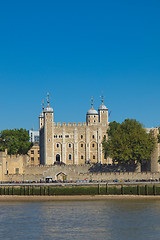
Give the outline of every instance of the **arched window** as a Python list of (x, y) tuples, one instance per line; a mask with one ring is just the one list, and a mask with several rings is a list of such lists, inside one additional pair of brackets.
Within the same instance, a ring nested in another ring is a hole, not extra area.
[(59, 148), (59, 144), (57, 144), (57, 148)]
[(56, 161), (59, 162), (60, 162), (60, 155), (58, 153), (56, 156)]

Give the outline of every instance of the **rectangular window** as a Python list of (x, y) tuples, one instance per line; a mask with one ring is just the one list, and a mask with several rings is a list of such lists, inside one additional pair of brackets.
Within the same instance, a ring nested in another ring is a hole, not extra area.
[(83, 144), (81, 144), (81, 147), (83, 147)]
[(81, 155), (81, 159), (83, 159), (83, 155)]
[(93, 159), (95, 159), (95, 155), (93, 155)]
[(65, 135), (65, 138), (69, 138), (69, 135)]
[(34, 157), (31, 157), (31, 161), (34, 161)]
[(15, 168), (15, 173), (18, 174), (19, 174), (19, 168)]
[(38, 154), (40, 154), (40, 150), (38, 150)]
[(70, 153), (69, 155), (69, 160), (71, 160), (72, 159), (72, 155)]
[(31, 154), (34, 154), (34, 150), (31, 150)]

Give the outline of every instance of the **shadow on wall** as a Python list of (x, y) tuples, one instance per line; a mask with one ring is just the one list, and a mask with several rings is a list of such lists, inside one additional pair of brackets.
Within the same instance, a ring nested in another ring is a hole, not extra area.
[(96, 173), (101, 172), (135, 172), (137, 167), (137, 165), (136, 164), (130, 165), (125, 165), (127, 164), (121, 165), (110, 165), (104, 164), (97, 163), (93, 164), (89, 169), (89, 172), (95, 173), (98, 172)]

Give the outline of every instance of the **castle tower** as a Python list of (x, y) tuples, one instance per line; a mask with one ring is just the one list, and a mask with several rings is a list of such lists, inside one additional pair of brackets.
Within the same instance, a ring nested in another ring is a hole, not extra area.
[(89, 109), (86, 115), (86, 122), (88, 126), (94, 125), (98, 124), (98, 119), (99, 121), (98, 117), (98, 113), (93, 107), (93, 97), (91, 97), (91, 101), (92, 101), (91, 105), (91, 109)]
[(102, 101), (101, 99), (102, 104), (100, 106), (98, 110), (99, 114), (99, 122), (102, 123), (103, 127), (104, 126), (108, 125), (108, 109), (103, 103), (103, 95), (102, 97)]
[(44, 100), (43, 102), (43, 108), (42, 106), (43, 111), (40, 113), (39, 118), (39, 129), (43, 128), (44, 124)]
[(45, 108), (43, 112), (44, 114), (44, 159), (43, 164), (45, 164), (49, 165), (53, 164), (53, 150), (54, 152), (53, 143), (53, 114), (54, 112), (52, 108), (50, 107), (49, 102), (49, 92), (47, 95), (47, 102), (48, 104), (46, 108)]

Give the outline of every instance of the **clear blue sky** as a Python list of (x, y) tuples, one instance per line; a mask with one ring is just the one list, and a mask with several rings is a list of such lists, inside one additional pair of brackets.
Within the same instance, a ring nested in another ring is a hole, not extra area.
[(0, 0), (0, 107), (1, 111), (0, 118), (0, 130), (14, 128), (31, 128), (38, 129), (38, 117), (41, 110), (41, 101), (46, 99), (47, 92), (50, 92), (50, 105), (54, 108), (55, 122), (84, 122), (87, 111), (90, 107), (90, 96), (94, 97), (94, 108), (99, 109), (101, 91), (104, 91), (104, 102), (111, 112), (110, 121), (122, 122), (126, 118), (135, 118), (147, 127), (155, 127), (160, 125), (160, 4), (160, 0), (130, 0), (81, 0), (77, 1), (73, 0), (31, 0), (24, 1), (20, 0)]

